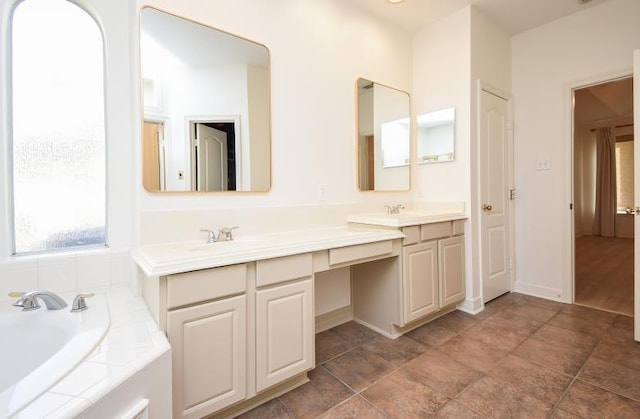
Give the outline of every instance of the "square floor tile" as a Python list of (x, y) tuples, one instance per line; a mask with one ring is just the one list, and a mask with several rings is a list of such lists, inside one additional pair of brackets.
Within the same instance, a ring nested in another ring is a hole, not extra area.
[(508, 354), (508, 351), (468, 336), (462, 335), (458, 335), (449, 340), (444, 344), (438, 347), (437, 350), (445, 354), (451, 358), (478, 371), (484, 372), (491, 368)]
[(374, 385), (363, 392), (362, 396), (374, 405), (383, 411), (387, 416), (395, 418), (413, 418), (426, 417), (434, 414), (450, 400), (441, 392), (433, 388), (422, 383), (406, 371), (402, 369), (387, 376)]
[(361, 391), (395, 369), (395, 367), (376, 354), (360, 347), (358, 347), (324, 364), (324, 367), (343, 382), (356, 391)]
[(595, 357), (591, 357), (586, 363), (581, 372), (578, 378), (589, 383), (614, 392), (640, 402), (640, 371), (630, 367), (614, 363), (607, 360)]
[(528, 394), (542, 401), (550, 403), (556, 403), (572, 381), (572, 377), (551, 370), (534, 364), (513, 355), (508, 355), (493, 368), (488, 374), (495, 379), (508, 383), (512, 385), (524, 394)]
[(302, 418), (308, 418), (315, 417), (327, 411), (341, 402), (354, 395), (352, 391), (337, 379), (327, 372), (321, 365), (308, 373), (310, 382), (303, 385), (279, 397), (279, 399), (295, 417)]
[(547, 418), (551, 411), (553, 406), (551, 403), (546, 403), (524, 393), (509, 384), (499, 381), (487, 376), (479, 380), (462, 393), (456, 400), (472, 410), (488, 417), (495, 418)]
[(431, 349), (427, 351), (419, 357), (407, 364), (402, 368), (414, 376), (421, 382), (439, 390), (449, 397), (454, 398), (461, 392), (482, 375), (469, 367), (458, 362), (439, 351)]
[(395, 366), (400, 366), (424, 353), (428, 349), (425, 345), (405, 336), (401, 336), (395, 339), (390, 339), (381, 335), (362, 345), (362, 348), (376, 354), (390, 363)]
[(315, 351), (316, 365), (321, 364), (356, 347), (353, 343), (344, 339), (341, 335), (338, 334), (332, 329), (321, 332), (315, 335)]
[(587, 359), (592, 350), (590, 347), (585, 348), (583, 347), (564, 344), (552, 344), (532, 337), (523, 342), (512, 354), (534, 363), (551, 369), (564, 374), (575, 376)]
[(584, 418), (614, 418), (618, 419), (631, 418), (638, 418), (640, 414), (640, 403), (581, 381), (577, 379), (571, 386), (557, 407), (566, 411), (580, 416)]

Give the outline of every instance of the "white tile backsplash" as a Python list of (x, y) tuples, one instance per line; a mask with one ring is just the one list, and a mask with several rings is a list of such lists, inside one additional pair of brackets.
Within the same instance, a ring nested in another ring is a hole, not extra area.
[(0, 262), (0, 302), (8, 302), (14, 299), (6, 294), (13, 291), (49, 290), (59, 294), (72, 294), (89, 289), (95, 290), (132, 284), (134, 280), (134, 266), (130, 251), (121, 249), (114, 251), (110, 249), (80, 251), (50, 254), (10, 257)]
[(42, 257), (38, 259), (38, 289), (43, 290), (49, 290), (58, 293), (73, 292), (77, 290), (77, 280), (76, 257), (75, 253), (69, 255), (54, 257)]
[(26, 292), (37, 289), (38, 283), (38, 269), (37, 260), (31, 259), (9, 263), (0, 263), (0, 301), (14, 301), (15, 297), (9, 297), (8, 293), (16, 291)]
[(78, 253), (76, 257), (77, 279), (77, 288), (81, 290), (87, 289), (108, 287), (111, 282), (111, 254), (106, 254), (102, 253)]

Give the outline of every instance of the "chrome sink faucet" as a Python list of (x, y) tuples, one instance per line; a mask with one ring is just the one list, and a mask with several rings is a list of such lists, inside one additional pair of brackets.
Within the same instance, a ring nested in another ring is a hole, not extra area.
[(202, 229), (199, 231), (208, 233), (207, 243), (212, 243), (224, 241), (233, 241), (233, 236), (232, 231), (239, 228), (237, 225), (232, 227), (224, 227), (218, 230), (217, 235), (215, 231), (216, 230)]
[(387, 215), (398, 214), (400, 213), (400, 209), (405, 209), (404, 205), (400, 204), (396, 204), (398, 205), (385, 205), (385, 207), (387, 211)]
[(40, 306), (38, 300), (39, 299), (43, 301), (48, 310), (59, 310), (64, 308), (68, 305), (61, 297), (54, 293), (49, 291), (33, 291), (28, 293), (16, 292), (9, 293), (9, 296), (19, 298), (11, 305), (18, 307), (22, 307), (24, 311), (37, 310)]

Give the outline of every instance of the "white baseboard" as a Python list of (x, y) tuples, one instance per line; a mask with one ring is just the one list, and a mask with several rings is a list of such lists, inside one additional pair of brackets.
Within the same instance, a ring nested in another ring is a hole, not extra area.
[(466, 313), (474, 315), (479, 313), (484, 310), (484, 305), (481, 297), (477, 297), (472, 299), (467, 298), (460, 303), (456, 307), (457, 309)]
[(556, 301), (563, 302), (562, 290), (550, 288), (532, 284), (528, 284), (516, 281), (515, 286), (513, 291), (516, 292), (528, 295), (542, 298)]
[(318, 316), (315, 319), (315, 333), (319, 333), (327, 330), (347, 322), (353, 320), (353, 315), (352, 306), (350, 305), (329, 312)]

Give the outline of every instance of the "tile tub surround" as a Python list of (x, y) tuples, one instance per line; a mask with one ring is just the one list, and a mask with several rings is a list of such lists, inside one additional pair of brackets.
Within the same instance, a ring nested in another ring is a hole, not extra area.
[[(109, 330), (98, 348), (75, 369), (48, 391), (12, 418), (20, 419), (45, 418), (66, 418), (75, 417), (99, 402), (112, 391), (170, 350), (169, 344), (163, 332), (159, 331), (154, 323), (142, 298), (134, 296), (128, 287), (115, 287), (105, 291), (109, 308), (111, 322)], [(91, 300), (87, 299), (87, 305), (91, 308)]]
[(319, 417), (326, 418), (443, 417), (460, 418), (513, 417), (542, 418), (553, 417), (590, 418), (597, 417), (636, 418), (640, 416), (640, 343), (633, 341), (633, 318), (541, 299), (512, 292), (488, 303), (484, 311), (475, 316), (456, 311), (423, 326), (395, 340), (390, 340), (353, 322), (316, 334), (316, 367), (309, 375), (311, 382), (240, 416), (244, 418), (296, 418)]

